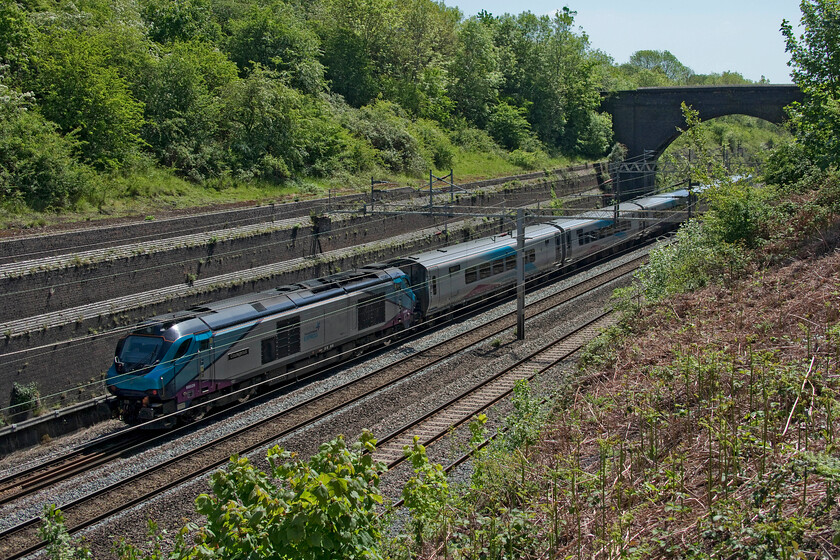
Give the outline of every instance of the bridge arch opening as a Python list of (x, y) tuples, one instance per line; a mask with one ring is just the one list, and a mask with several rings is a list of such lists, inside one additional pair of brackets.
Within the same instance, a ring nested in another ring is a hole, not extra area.
[[(784, 125), (772, 122), (762, 118), (743, 114), (731, 114), (703, 120), (700, 125), (701, 135), (705, 140), (705, 149), (721, 161), (729, 169), (735, 172), (746, 167), (760, 167), (765, 154), (775, 146), (790, 140), (791, 134)], [(657, 171), (656, 184), (661, 187), (672, 185), (688, 177), (691, 164), (697, 157), (692, 148), (688, 137), (675, 129), (674, 134), (653, 153)]]

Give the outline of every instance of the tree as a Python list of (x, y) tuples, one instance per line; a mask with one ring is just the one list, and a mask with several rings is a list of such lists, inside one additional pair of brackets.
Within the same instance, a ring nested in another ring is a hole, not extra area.
[(790, 113), (798, 141), (804, 145), (809, 156), (822, 168), (840, 163), (840, 0), (802, 0), (800, 7), (802, 13), (801, 24), (804, 33), (797, 38), (790, 23), (786, 20), (782, 22), (781, 30), (786, 40), (786, 49), (790, 54), (793, 80), (804, 93), (804, 102), (792, 104)]
[(629, 61), (630, 65), (641, 69), (652, 70), (660, 70), (673, 84), (685, 84), (694, 73), (691, 69), (684, 65), (671, 53), (667, 50), (663, 51), (651, 50), (640, 50), (631, 55)]
[(488, 131), (499, 144), (509, 150), (515, 150), (520, 148), (523, 143), (530, 135), (530, 124), (527, 119), (527, 110), (519, 107), (513, 106), (505, 102), (499, 102), (494, 108), (488, 124)]
[(180, 173), (195, 180), (217, 175), (221, 170), (224, 159), (218, 137), (221, 115), (220, 90), (238, 79), (236, 65), (222, 53), (203, 43), (175, 43), (171, 44), (169, 51), (156, 60), (143, 88), (146, 123), (142, 130), (143, 137), (162, 165), (177, 169)]
[(55, 124), (47, 121), (34, 105), (34, 97), (30, 94), (24, 94), (3, 84), (3, 69), (0, 65), (0, 148), (0, 199), (11, 206), (18, 202), (36, 210), (69, 208), (74, 205), (90, 187), (93, 174), (88, 168), (77, 161), (75, 156), (80, 144), (73, 135), (64, 136), (60, 134)]
[(458, 49), (449, 68), (451, 83), (449, 95), (456, 103), (457, 111), (469, 121), (479, 126), (483, 126), (489, 116), (491, 107), (496, 101), (502, 77), (498, 70), (498, 52), (489, 29), (476, 18), (470, 18), (460, 28)]
[(282, 180), (290, 177), (295, 169), (300, 169), (303, 164), (299, 135), (297, 131), (301, 95), (282, 81), (276, 73), (255, 65), (245, 78), (231, 82), (222, 92), (221, 132), (230, 167), (242, 177), (259, 177), (270, 180)]
[(170, 0), (147, 0), (141, 12), (149, 27), (148, 33), (151, 39), (160, 43), (197, 40), (204, 41), (213, 41), (219, 38), (221, 28), (214, 18), (209, 0), (181, 0), (174, 2)]
[(138, 133), (143, 121), (143, 106), (132, 95), (127, 80), (119, 73), (118, 68), (108, 63), (109, 46), (103, 35), (93, 31), (82, 31), (53, 27), (39, 38), (33, 88), (44, 115), (57, 124), (62, 132), (75, 134), (80, 143), (81, 154), (86, 161), (101, 169), (112, 169), (121, 167), (125, 161), (139, 150), (141, 143)]
[(308, 28), (292, 7), (283, 2), (275, 2), (265, 7), (254, 5), (244, 17), (231, 23), (231, 35), (227, 42), (227, 50), (231, 58), (239, 67), (243, 73), (257, 64), (266, 69), (288, 74), (291, 84), (307, 93), (315, 93), (323, 88), (324, 68), (319, 60), (320, 52), (319, 38)]
[(32, 38), (35, 32), (27, 13), (15, 2), (0, 2), (0, 62), (4, 62), (10, 65), (12, 71), (16, 71), (27, 64), (27, 56)]
[(348, 29), (336, 29), (325, 39), (324, 46), (323, 64), (326, 68), (326, 76), (330, 83), (333, 91), (343, 96), (350, 105), (357, 108), (367, 104), (377, 95), (377, 85), (374, 73), (374, 64), (362, 38)]

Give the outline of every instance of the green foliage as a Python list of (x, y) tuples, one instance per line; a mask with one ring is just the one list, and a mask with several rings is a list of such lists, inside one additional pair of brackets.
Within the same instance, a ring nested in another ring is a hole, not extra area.
[(44, 523), (38, 530), (38, 536), (47, 543), (45, 548), (47, 556), (50, 560), (88, 560), (93, 558), (91, 551), (83, 544), (73, 541), (67, 531), (63, 514), (55, 505), (45, 505), (43, 517)]
[(257, 177), (270, 180), (281, 180), (290, 177), (295, 169), (301, 169), (303, 162), (298, 115), (304, 102), (302, 95), (278, 80), (275, 73), (256, 65), (244, 79), (231, 82), (222, 92), (222, 107), (223, 135), (231, 167), (242, 177)]
[(505, 431), (503, 439), (508, 449), (515, 449), (520, 447), (533, 445), (539, 435), (545, 416), (545, 411), (541, 405), (540, 400), (532, 395), (530, 385), (527, 380), (519, 380), (514, 385), (512, 401), (513, 405), (513, 412), (505, 418)]
[(363, 107), (358, 113), (348, 116), (347, 126), (356, 136), (365, 140), (376, 150), (382, 164), (392, 172), (420, 176), (428, 169), (428, 164), (422, 156), (420, 143), (411, 132), (410, 122), (399, 106), (387, 101), (380, 100), (372, 105)]
[(25, 205), (38, 210), (72, 207), (92, 186), (92, 172), (74, 157), (80, 145), (74, 135), (62, 136), (58, 131), (56, 125), (45, 119), (39, 111), (32, 107), (34, 101), (31, 95), (21, 93), (3, 84), (2, 67), (0, 67), (0, 196), (5, 206)]
[(836, 40), (840, 32), (840, 4), (835, 0), (802, 0), (800, 4), (802, 36), (796, 37), (792, 24), (783, 20), (782, 30), (786, 43), (786, 49), (791, 55), (792, 78), (806, 96), (802, 103), (793, 103), (790, 113), (797, 138), (804, 146), (810, 158), (822, 168), (840, 163), (840, 49)]
[(374, 99), (378, 87), (375, 79), (373, 62), (362, 38), (345, 29), (339, 29), (330, 34), (324, 41), (324, 54), (322, 59), (326, 69), (326, 78), (330, 81), (332, 90), (343, 97), (352, 107), (360, 107), (369, 103)]
[(16, 414), (23, 413), (37, 410), (40, 406), (40, 393), (36, 383), (22, 384), (14, 382), (10, 397), (10, 414)]
[(321, 446), (318, 453), (307, 462), (295, 459), (293, 455), (276, 447), (268, 451), (268, 459), (271, 466), (271, 475), (256, 470), (247, 459), (233, 457), (226, 471), (215, 472), (210, 481), (212, 495), (203, 494), (196, 501), (198, 513), (207, 516), (207, 525), (196, 528), (196, 545), (189, 557), (196, 558), (243, 558), (260, 557), (286, 559), (379, 558), (379, 531), (375, 509), (382, 501), (378, 487), (383, 464), (373, 462), (370, 452), (374, 450), (375, 438), (365, 431), (358, 442), (348, 448), (342, 436)]
[(727, 244), (740, 243), (749, 247), (755, 247), (759, 242), (759, 231), (770, 211), (768, 202), (775, 197), (770, 189), (757, 187), (744, 180), (729, 179), (715, 183), (702, 192), (700, 197), (708, 203), (708, 209), (703, 218), (705, 230), (714, 240)]
[(743, 255), (737, 246), (715, 241), (705, 230), (704, 225), (696, 220), (690, 220), (678, 230), (674, 243), (657, 247), (651, 251), (648, 264), (637, 271), (636, 278), (640, 281), (646, 300), (653, 302), (658, 301), (670, 295), (692, 291), (710, 284), (743, 261)]
[(585, 371), (591, 369), (602, 369), (612, 364), (615, 360), (617, 343), (624, 339), (627, 333), (626, 329), (619, 325), (615, 325), (606, 329), (586, 345), (578, 361), (578, 366), (580, 370)]
[(36, 32), (26, 12), (18, 3), (9, 1), (0, 3), (0, 63), (8, 63), (14, 71), (24, 70), (28, 65), (28, 51), (32, 40)]
[(668, 51), (646, 50), (640, 50), (631, 55), (629, 61), (629, 65), (637, 68), (657, 72), (661, 72), (672, 84), (685, 84), (694, 73), (691, 69), (682, 64), (673, 54)]
[(205, 42), (211, 42), (217, 40), (221, 33), (221, 26), (215, 21), (210, 0), (183, 0), (176, 2), (164, 0), (145, 0), (142, 9), (142, 16), (149, 26), (148, 35), (152, 40), (161, 43), (198, 41)]
[(455, 101), (458, 113), (471, 123), (480, 127), (484, 126), (490, 114), (491, 107), (496, 101), (502, 77), (498, 70), (499, 62), (498, 48), (494, 44), (491, 32), (476, 17), (463, 22), (459, 32), (459, 46), (449, 69), (450, 83), (449, 97)]
[(143, 122), (142, 105), (131, 94), (127, 81), (116, 68), (108, 63), (109, 44), (106, 35), (95, 31), (80, 31), (52, 26), (39, 38), (36, 70), (32, 88), (39, 100), (39, 106), (46, 117), (57, 124), (63, 133), (75, 133), (83, 159), (101, 169), (119, 168), (139, 150), (141, 144), (138, 132)]
[[(464, 20), (460, 10), (432, 0), (321, 0), (317, 1), (143, 0), (132, 3), (86, 0), (79, 2), (7, 2), (0, 4), (0, 62), (8, 66), (3, 82), (18, 92), (33, 92), (25, 108), (3, 122), (4, 159), (0, 184), (5, 211), (67, 209), (87, 200), (102, 213), (123, 208), (125, 194), (139, 202), (144, 192), (195, 190), (188, 186), (120, 189), (124, 179), (146, 185), (150, 176), (187, 179), (207, 191), (191, 200), (219, 199), (242, 187), (270, 193), (270, 185), (294, 188), (312, 178), (326, 184), (355, 183), (370, 172), (419, 177), (431, 169), (461, 168), (462, 176), (499, 174), (557, 164), (563, 156), (601, 157), (610, 142), (609, 118), (597, 113), (603, 81), (632, 83), (604, 54), (591, 49), (586, 36), (575, 24), (575, 13), (565, 8), (553, 16), (483, 14)], [(237, 189), (218, 188), (236, 183)]]
[(230, 25), (230, 36), (227, 41), (226, 48), (232, 60), (244, 71), (258, 65), (266, 69), (286, 74), (291, 85), (306, 93), (317, 93), (323, 86), (323, 67), (318, 59), (319, 53), (319, 40), (297, 15), (292, 7), (284, 2), (274, 2), (266, 6), (252, 5), (247, 13), (240, 19), (233, 21)]
[(769, 153), (763, 171), (763, 177), (767, 183), (787, 188), (795, 185), (800, 182), (803, 178), (813, 174), (815, 170), (814, 165), (807, 157), (804, 146), (800, 143), (790, 142), (782, 144)]
[(422, 545), (424, 540), (437, 535), (442, 529), (442, 525), (447, 521), (448, 513), (447, 508), (450, 497), (450, 491), (445, 471), (440, 464), (431, 464), (426, 454), (425, 447), (419, 443), (419, 438), (415, 435), (413, 447), (405, 446), (404, 452), (414, 471), (414, 475), (408, 480), (403, 488), (402, 496), (405, 505), (410, 511), (412, 528), (417, 545)]
[(517, 149), (508, 154), (508, 161), (512, 164), (523, 169), (536, 169), (543, 166), (542, 164), (547, 158), (546, 154), (540, 150), (534, 151), (529, 151), (521, 149)]
[(421, 152), (425, 161), (429, 162), (437, 169), (441, 170), (451, 168), (453, 164), (455, 153), (455, 148), (449, 138), (436, 122), (423, 119), (419, 119), (410, 126), (413, 131), (413, 135), (419, 140)]
[(161, 164), (176, 169), (185, 176), (197, 181), (219, 175), (225, 167), (225, 154), (221, 140), (222, 110), (219, 95), (222, 90), (238, 80), (235, 65), (210, 45), (203, 43), (176, 43), (171, 44), (170, 50), (154, 61), (143, 89), (146, 123), (142, 130), (142, 136)]
[(494, 107), (488, 123), (487, 130), (499, 144), (509, 150), (519, 149), (529, 138), (531, 126), (527, 119), (527, 109), (513, 106), (505, 102), (501, 102)]
[(599, 158), (604, 156), (611, 148), (613, 135), (612, 128), (612, 117), (607, 113), (597, 113), (593, 111), (589, 115), (589, 122), (578, 134), (576, 151), (581, 154), (588, 157)]

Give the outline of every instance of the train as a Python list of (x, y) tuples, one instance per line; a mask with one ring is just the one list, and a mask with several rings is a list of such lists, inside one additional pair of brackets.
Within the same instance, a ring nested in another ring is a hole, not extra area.
[[(106, 377), (106, 388), (114, 397), (114, 411), (127, 423), (169, 428), (177, 421), (196, 421), (213, 408), (251, 397), (259, 386), (279, 384), (358, 353), (368, 345), (386, 342), (418, 324), (438, 319), (465, 305), (490, 298), (516, 285), (517, 233), (511, 231), (362, 267), (348, 271), (205, 304), (147, 319), (119, 340)], [(526, 281), (569, 265), (589, 260), (638, 240), (665, 233), (687, 218), (691, 203), (689, 191), (685, 189), (633, 199), (604, 209), (583, 212), (579, 217), (554, 219), (526, 227), (523, 260)]]

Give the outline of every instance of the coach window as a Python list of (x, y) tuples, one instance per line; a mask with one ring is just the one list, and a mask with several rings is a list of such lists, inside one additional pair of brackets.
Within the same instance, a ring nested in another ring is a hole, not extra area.
[(471, 267), (465, 270), (465, 284), (469, 284), (477, 281), (477, 267)]
[(449, 270), (449, 275), (451, 276), (460, 271), (460, 265), (453, 265), (455, 266), (450, 266), (448, 270)]
[(514, 253), (513, 255), (509, 255), (505, 260), (505, 267), (508, 271), (517, 269), (516, 268), (516, 256)]
[(485, 279), (491, 276), (491, 267), (490, 263), (486, 263), (481, 265), (479, 271), (479, 275), (480, 279)]
[(492, 274), (495, 275), (503, 273), (505, 269), (505, 263), (504, 259), (499, 259), (492, 262)]
[(431, 283), (432, 290), (432, 294), (435, 295), (437, 294), (437, 281), (435, 276), (432, 276)]
[(526, 252), (526, 257), (528, 262), (533, 263), (535, 262), (535, 249), (531, 249)]

